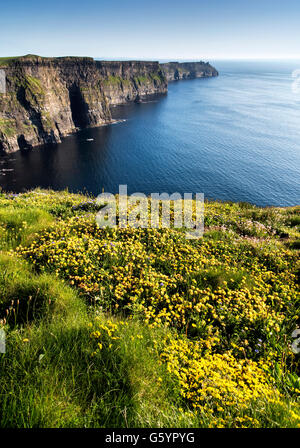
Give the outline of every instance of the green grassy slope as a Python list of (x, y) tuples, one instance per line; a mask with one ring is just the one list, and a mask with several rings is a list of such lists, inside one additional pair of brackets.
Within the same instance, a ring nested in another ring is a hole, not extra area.
[(277, 427), (300, 427), (300, 367), (299, 356), (291, 351), (292, 333), (299, 325), (299, 208), (260, 208), (245, 204), (209, 202), (205, 207), (205, 235), (200, 240), (187, 240), (180, 229), (99, 229), (95, 222), (96, 205), (92, 198), (61, 192), (37, 190), (19, 195), (0, 193), (0, 327), (6, 331), (6, 354), (0, 354), (0, 427)]

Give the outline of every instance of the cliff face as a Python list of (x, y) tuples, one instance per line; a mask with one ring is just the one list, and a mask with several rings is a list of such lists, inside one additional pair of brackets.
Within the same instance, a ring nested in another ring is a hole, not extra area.
[(218, 76), (218, 73), (216, 69), (208, 63), (200, 61), (201, 62), (185, 62), (187, 63), (172, 62), (161, 64), (163, 70), (168, 81), (172, 81), (185, 79), (189, 79)]
[(6, 93), (0, 93), (0, 151), (10, 152), (43, 144), (60, 142), (62, 137), (81, 128), (96, 126), (111, 122), (110, 106), (133, 101), (140, 101), (150, 95), (167, 93), (167, 80), (209, 76), (214, 76), (218, 73), (209, 64), (201, 63), (188, 63), (184, 64), (172, 63), (159, 65), (159, 62), (129, 61), (120, 62), (96, 61), (91, 58), (77, 58), (73, 57), (59, 58), (44, 58), (29, 55), (25, 57), (6, 59), (0, 59), (0, 69), (5, 70), (6, 80)]
[(80, 128), (99, 125), (111, 122), (110, 105), (124, 103), (128, 101), (138, 101), (151, 94), (162, 94), (167, 92), (167, 83), (158, 62), (101, 62), (95, 61), (91, 58), (53, 58), (26, 57), (13, 60), (0, 66), (6, 73), (6, 94), (0, 94), (0, 149), (9, 152), (47, 143), (56, 143), (61, 141), (61, 137)]
[(158, 62), (128, 61), (120, 62), (96, 61), (96, 67), (100, 74), (102, 81), (102, 88), (109, 105), (123, 104), (129, 101), (138, 101), (151, 95), (158, 94), (162, 94), (167, 92), (167, 82), (164, 74)]

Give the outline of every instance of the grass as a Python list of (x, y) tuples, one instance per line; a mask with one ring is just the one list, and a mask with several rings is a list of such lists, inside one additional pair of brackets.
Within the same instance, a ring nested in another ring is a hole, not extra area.
[(110, 75), (107, 79), (102, 82), (106, 85), (118, 85), (122, 83), (123, 81), (122, 77)]
[(0, 132), (8, 137), (11, 137), (15, 135), (16, 133), (16, 124), (14, 120), (6, 119), (0, 119)]
[(22, 324), (27, 323), (34, 318), (36, 319), (41, 316), (53, 306), (55, 301), (63, 298), (68, 301), (71, 291), (64, 284), (54, 277), (48, 274), (35, 275), (28, 263), (13, 256), (5, 254), (0, 254), (0, 289), (1, 293), (0, 308), (1, 315), (5, 317), (6, 321), (11, 325), (15, 326), (17, 322)]
[(10, 64), (10, 63), (15, 61), (20, 57), (0, 57), (0, 66), (6, 66)]
[(17, 61), (17, 60), (21, 58), (34, 59), (39, 58), (39, 56), (35, 55), (27, 54), (29, 55), (20, 56), (4, 57), (0, 57), (0, 66), (6, 66)]
[[(130, 81), (131, 80), (112, 75), (102, 82), (106, 85), (119, 85), (123, 84), (126, 85), (130, 83)], [(139, 85), (147, 83), (152, 80), (161, 81), (161, 77), (157, 74), (152, 74), (149, 76), (142, 76), (134, 77), (134, 81)]]
[[(177, 426), (185, 416), (173, 414), (163, 388), (152, 382), (158, 378), (157, 360), (148, 350), (152, 337), (142, 329), (148, 341), (137, 346), (130, 337), (141, 330), (138, 323), (133, 323), (124, 331), (121, 343), (113, 349), (105, 350), (91, 358), (89, 324), (94, 320), (75, 295), (72, 301), (64, 303), (68, 308), (67, 315), (55, 310), (50, 321), (28, 326), (22, 331), (12, 331), (9, 335), (7, 347), (8, 354), (2, 362), (1, 371), (3, 379), (1, 383), (2, 399), (0, 415), (1, 427), (108, 427), (151, 426), (158, 423)], [(9, 389), (10, 395), (2, 392)], [(102, 316), (103, 323), (107, 320)]]
[(34, 234), (48, 227), (54, 220), (52, 216), (47, 211), (36, 208), (29, 209), (25, 208), (16, 211), (16, 208), (7, 206), (7, 207), (0, 208), (0, 224), (4, 230), (3, 231), (0, 236), (0, 243), (3, 248), (14, 248), (22, 243), (29, 243)]
[(291, 351), (292, 333), (299, 324), (299, 207), (285, 208), (260, 208), (247, 204), (212, 202), (206, 203), (204, 239), (188, 241), (180, 229), (99, 229), (94, 221), (98, 206), (90, 196), (39, 190), (16, 195), (0, 193), (0, 325), (6, 332), (6, 354), (0, 354), (0, 426), (21, 428), (56, 427), (300, 427), (300, 369), (299, 356)]
[(130, 79), (128, 79), (117, 76), (110, 75), (108, 78), (102, 81), (104, 85), (108, 86), (112, 86), (113, 85), (118, 86), (122, 85), (126, 86), (130, 85)]
[(26, 85), (31, 91), (32, 93), (38, 95), (43, 96), (45, 95), (45, 91), (43, 88), (39, 79), (28, 75), (26, 75), (25, 79)]
[(145, 84), (150, 82), (148, 81), (151, 81), (151, 77), (149, 76), (138, 76), (134, 78), (135, 82), (139, 85)]

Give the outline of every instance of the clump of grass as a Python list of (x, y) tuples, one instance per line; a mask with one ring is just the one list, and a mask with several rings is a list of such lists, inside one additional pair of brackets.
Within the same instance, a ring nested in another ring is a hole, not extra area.
[(54, 220), (50, 214), (47, 211), (36, 208), (27, 208), (17, 209), (11, 206), (4, 207), (0, 207), (0, 227), (1, 231), (0, 236), (0, 249), (15, 248), (20, 244), (29, 244), (31, 240), (33, 240), (35, 234), (50, 227)]
[(10, 64), (11, 63), (15, 62), (19, 57), (0, 57), (0, 66), (6, 66)]
[(17, 134), (16, 122), (14, 120), (8, 119), (0, 119), (0, 133), (7, 137), (11, 137)]
[[(113, 347), (108, 347), (95, 353), (91, 338), (91, 327), (95, 321), (95, 316), (85, 308), (81, 300), (75, 295), (65, 302), (64, 296), (57, 299), (52, 319), (43, 321), (39, 324), (34, 323), (20, 330), (16, 329), (9, 332), (7, 338), (7, 353), (0, 358), (1, 373), (0, 382), (0, 399), (1, 403), (0, 420), (1, 427), (138, 427), (190, 425), (193, 419), (187, 416), (170, 401), (162, 382), (158, 381), (160, 368), (153, 346), (152, 334), (137, 322), (132, 322), (124, 329), (120, 338)], [(102, 314), (101, 321), (104, 325), (112, 321)]]
[(54, 276), (47, 274), (38, 275), (34, 273), (28, 263), (12, 254), (4, 254), (0, 252), (0, 315), (10, 324), (14, 326), (20, 323), (25, 324), (34, 319), (36, 320), (49, 312), (58, 298), (60, 303), (64, 302), (69, 303), (72, 296), (72, 290)]

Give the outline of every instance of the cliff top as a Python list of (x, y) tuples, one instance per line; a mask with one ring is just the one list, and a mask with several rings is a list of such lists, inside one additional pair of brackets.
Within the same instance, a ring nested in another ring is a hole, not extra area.
[(22, 56), (18, 56), (0, 57), (0, 66), (7, 66), (15, 64), (17, 62), (26, 62), (24, 63), (33, 62), (47, 62), (45, 63), (54, 62), (87, 62), (91, 63), (95, 62), (108, 63), (112, 63), (116, 62), (120, 63), (138, 63), (136, 62), (143, 63), (158, 63), (158, 61), (122, 60), (123, 61), (103, 60), (96, 60), (92, 57), (78, 56), (72, 56), (50, 57), (45, 57), (37, 55), (29, 54)]
[(0, 66), (7, 66), (13, 64), (17, 62), (49, 62), (65, 60), (67, 61), (74, 60), (78, 60), (94, 62), (94, 59), (90, 57), (65, 56), (67, 57), (45, 57), (37, 55), (29, 54), (28, 55), (20, 56), (4, 57), (0, 57)]
[(190, 64), (200, 64), (209, 65), (209, 62), (201, 61), (171, 61), (167, 62), (161, 63), (161, 65), (176, 65), (181, 64), (179, 65)]
[[(28, 55), (16, 56), (0, 57), (0, 66), (7, 66), (12, 65), (17, 62), (61, 62), (63, 61), (68, 62), (72, 61), (90, 62), (112, 63), (116, 62), (129, 63), (135, 62), (150, 63), (158, 63), (158, 61), (154, 61), (126, 60), (119, 61), (115, 60), (96, 60), (92, 57), (78, 56), (71, 56), (49, 57), (45, 57), (38, 55), (30, 54), (26, 54)], [(187, 61), (189, 62), (181, 61), (172, 61), (159, 64), (165, 66), (181, 65), (190, 64), (197, 64), (210, 65), (209, 62), (199, 61)]]

